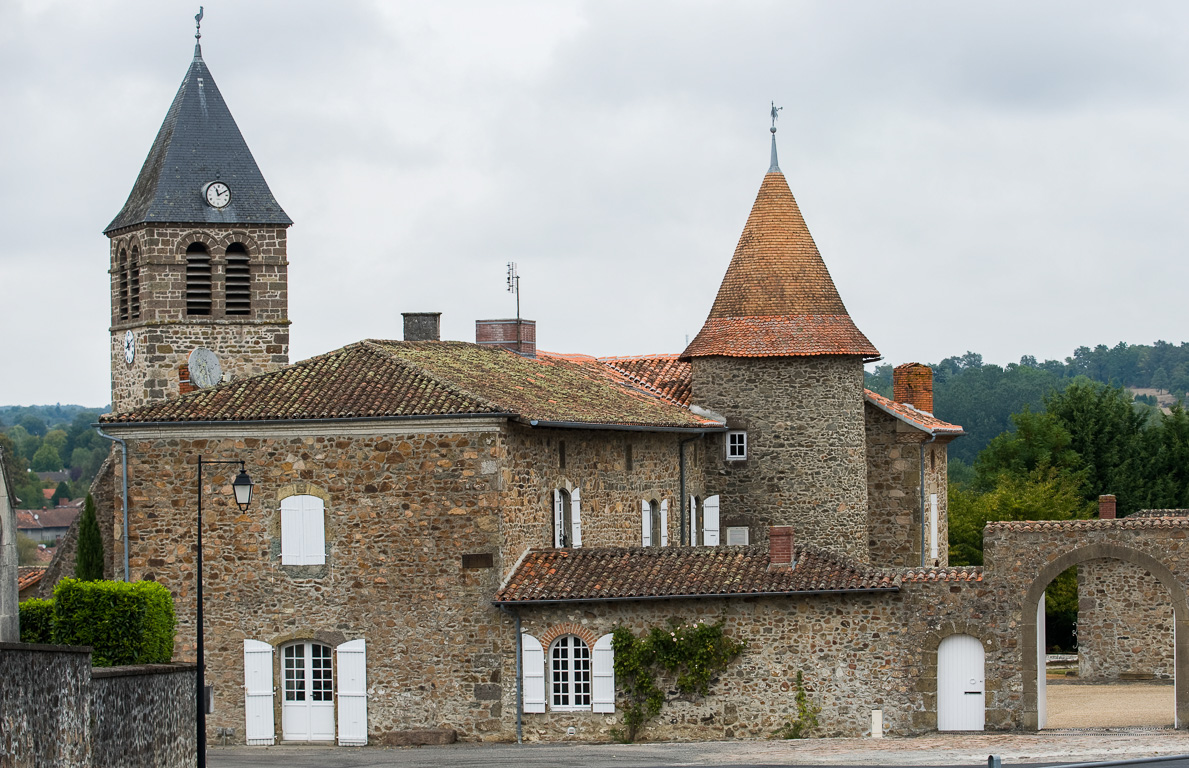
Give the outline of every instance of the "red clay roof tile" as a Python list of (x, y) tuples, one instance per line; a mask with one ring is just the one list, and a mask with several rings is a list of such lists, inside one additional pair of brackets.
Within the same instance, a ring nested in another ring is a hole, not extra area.
[(942, 421), (931, 414), (919, 410), (908, 404), (897, 402), (868, 390), (864, 390), (866, 400), (874, 406), (907, 423), (930, 434), (937, 435), (951, 435), (956, 436), (966, 434), (961, 426)]

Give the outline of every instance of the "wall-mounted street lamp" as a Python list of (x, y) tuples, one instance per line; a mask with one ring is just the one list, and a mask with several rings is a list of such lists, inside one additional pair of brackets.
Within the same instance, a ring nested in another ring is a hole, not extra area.
[(196, 685), (197, 711), (197, 768), (206, 768), (206, 720), (207, 702), (205, 692), (203, 593), (202, 496), (202, 471), (204, 465), (238, 465), (241, 470), (232, 483), (232, 488), (237, 506), (244, 512), (250, 504), (254, 484), (245, 469), (245, 462), (241, 460), (220, 461), (216, 460), (206, 460), (199, 455), (197, 472), (198, 486), (196, 582), (196, 644), (197, 656)]

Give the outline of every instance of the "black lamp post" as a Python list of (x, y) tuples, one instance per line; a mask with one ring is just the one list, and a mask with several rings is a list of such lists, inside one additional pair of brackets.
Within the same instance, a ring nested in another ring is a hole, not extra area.
[(196, 674), (197, 706), (197, 768), (206, 768), (206, 704), (205, 687), (203, 603), (202, 491), (202, 470), (204, 465), (239, 465), (240, 471), (232, 484), (236, 504), (242, 512), (247, 509), (252, 498), (253, 483), (245, 470), (245, 462), (241, 460), (222, 461), (206, 460), (199, 455), (197, 473), (198, 481), (197, 532), (196, 587), (196, 628), (197, 670)]

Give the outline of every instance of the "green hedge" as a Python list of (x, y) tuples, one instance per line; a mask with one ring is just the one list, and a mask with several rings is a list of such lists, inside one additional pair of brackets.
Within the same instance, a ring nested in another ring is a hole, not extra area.
[[(25, 625), (25, 604), (21, 604), (22, 640), (26, 642), (52, 642), (56, 644), (93, 647), (92, 664), (99, 667), (153, 663), (168, 663), (172, 657), (175, 620), (172, 598), (168, 590), (156, 582), (146, 581), (134, 583), (64, 579), (54, 588), (54, 601), (36, 601), (52, 608), (50, 640), (32, 640), (33, 632), (42, 632), (46, 620), (35, 618), (27, 636)], [(45, 608), (33, 608), (34, 615)]]
[(31, 598), (20, 603), (19, 608), (20, 636), (21, 642), (28, 643), (49, 644), (53, 643), (54, 603), (50, 600)]

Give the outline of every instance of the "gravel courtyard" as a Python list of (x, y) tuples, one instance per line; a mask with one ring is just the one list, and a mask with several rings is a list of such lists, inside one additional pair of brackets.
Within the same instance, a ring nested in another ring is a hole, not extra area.
[(1174, 723), (1174, 686), (1170, 684), (1153, 684), (1131, 683), (1112, 685), (1074, 684), (1054, 684), (1051, 680), (1047, 686), (1048, 720), (1047, 729), (1099, 727), (1131, 727), (1135, 726), (1172, 727)]

